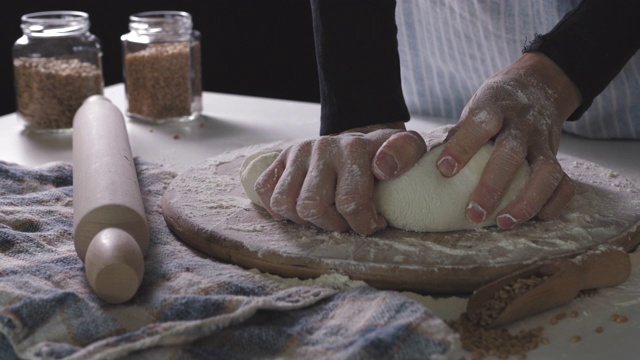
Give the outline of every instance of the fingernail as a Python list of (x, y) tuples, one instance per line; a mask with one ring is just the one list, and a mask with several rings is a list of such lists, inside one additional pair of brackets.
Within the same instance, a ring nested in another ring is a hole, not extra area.
[(445, 176), (453, 176), (457, 172), (458, 168), (457, 162), (451, 157), (447, 156), (445, 157), (444, 157), (438, 161), (437, 166), (441, 173)]
[(497, 217), (496, 221), (499, 227), (503, 229), (508, 229), (512, 228), (517, 224), (517, 220), (512, 216), (509, 214), (504, 214)]
[(381, 179), (387, 179), (392, 177), (396, 175), (399, 169), (399, 165), (397, 159), (393, 155), (386, 152), (381, 152), (376, 158), (373, 169), (377, 176)]
[(472, 222), (476, 223), (480, 223), (484, 221), (486, 217), (486, 210), (476, 203), (471, 201), (467, 207), (466, 215), (468, 219)]

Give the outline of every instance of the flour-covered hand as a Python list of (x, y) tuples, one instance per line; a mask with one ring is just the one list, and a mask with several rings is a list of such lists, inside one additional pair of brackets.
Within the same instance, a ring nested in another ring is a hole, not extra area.
[(469, 160), (482, 145), (493, 140), (496, 148), (485, 168), (479, 183), (471, 195), (466, 214), (472, 222), (480, 222), (493, 211), (509, 184), (518, 167), (525, 161), (529, 162), (532, 174), (520, 195), (497, 214), (497, 224), (502, 228), (510, 228), (536, 216), (541, 219), (551, 219), (557, 217), (574, 194), (575, 188), (572, 182), (563, 171), (556, 158), (563, 123), (580, 104), (580, 95), (578, 89), (557, 65), (544, 55), (536, 53), (526, 53), (509, 66), (488, 79), (478, 90), (464, 109), (459, 121), (450, 133), (438, 161), (438, 167), (444, 176), (454, 176)]
[(260, 176), (255, 185), (255, 190), (268, 212), (275, 218), (281, 220), (289, 220), (302, 225), (314, 225), (326, 230), (342, 232), (352, 230), (361, 235), (368, 235), (387, 227), (387, 222), (376, 210), (372, 197), (376, 178), (386, 178), (398, 175), (415, 163), (425, 153), (425, 144), (421, 136), (412, 131), (405, 131), (403, 123), (390, 123), (390, 126), (375, 126), (351, 130), (340, 134), (324, 136), (315, 139), (302, 141), (283, 150), (278, 157)]

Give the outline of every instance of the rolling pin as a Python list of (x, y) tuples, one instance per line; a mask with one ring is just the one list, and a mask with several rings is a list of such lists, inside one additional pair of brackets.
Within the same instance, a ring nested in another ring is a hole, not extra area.
[(94, 293), (101, 299), (107, 302), (116, 304), (125, 302), (135, 295), (142, 281), (144, 270), (144, 258), (149, 244), (149, 232), (137, 176), (123, 115), (107, 98), (101, 95), (93, 95), (85, 100), (75, 114), (73, 121), (72, 150), (73, 162), (73, 221), (74, 241), (76, 252), (84, 263), (87, 280)]

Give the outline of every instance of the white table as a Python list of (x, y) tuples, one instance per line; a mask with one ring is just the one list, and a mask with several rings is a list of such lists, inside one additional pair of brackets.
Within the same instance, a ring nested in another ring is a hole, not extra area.
[[(212, 156), (249, 145), (284, 140), (314, 137), (318, 134), (320, 109), (318, 104), (213, 93), (206, 92), (203, 99), (204, 117), (189, 123), (157, 126), (126, 120), (134, 156), (161, 163), (180, 172)], [(634, 359), (640, 356), (640, 350), (636, 343), (640, 338), (640, 275), (637, 270), (629, 281), (618, 291), (624, 295), (614, 297), (612, 301), (595, 301), (580, 299), (566, 306), (530, 318), (513, 326), (527, 328), (542, 325), (547, 329), (545, 333), (551, 340), (550, 344), (528, 354), (528, 359)], [(31, 166), (35, 166), (54, 161), (72, 162), (71, 135), (41, 135), (25, 132), (15, 113), (0, 117), (0, 160)], [(561, 152), (603, 165), (640, 184), (640, 141), (605, 141), (591, 140), (565, 135), (562, 142)], [(452, 318), (464, 310), (465, 300), (461, 298), (435, 299), (428, 297), (416, 297), (444, 318)], [(106, 87), (105, 95), (123, 111), (126, 105), (123, 84)], [(440, 119), (415, 118), (407, 125), (412, 129), (420, 131), (428, 130), (447, 123)], [(563, 320), (559, 325), (551, 326), (547, 322), (554, 313), (579, 310), (580, 318)], [(613, 324), (607, 320), (612, 312), (619, 312), (629, 316), (629, 322), (625, 324)], [(575, 335), (583, 336), (581, 343), (571, 343), (570, 338)], [(605, 327), (604, 333), (596, 334), (593, 329), (601, 325)], [(640, 265), (635, 254), (634, 261), (637, 269)]]
[[(198, 120), (185, 124), (150, 125), (126, 120), (133, 154), (147, 160), (160, 162), (181, 171), (209, 157), (248, 145), (276, 141), (318, 136), (320, 108), (319, 104), (205, 92), (203, 98), (204, 115)], [(41, 135), (25, 132), (15, 113), (0, 117), (0, 160), (35, 166), (52, 161), (72, 161), (71, 135)], [(600, 141), (583, 139), (566, 135), (562, 141), (561, 152), (595, 162), (619, 172), (623, 176), (640, 181), (640, 141)], [(123, 84), (106, 87), (105, 95), (124, 112), (126, 105)], [(437, 119), (415, 118), (408, 125), (412, 130), (424, 131), (445, 124), (447, 120)]]

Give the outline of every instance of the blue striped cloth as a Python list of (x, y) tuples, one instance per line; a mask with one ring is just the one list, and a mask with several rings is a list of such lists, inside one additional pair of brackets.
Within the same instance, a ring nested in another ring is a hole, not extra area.
[(0, 359), (153, 359), (322, 359), (439, 359), (451, 349), (457, 337), (447, 325), (424, 306), (396, 292), (376, 290), (370, 287), (294, 286), (260, 273), (210, 259), (184, 245), (168, 230), (160, 209), (160, 200), (164, 190), (176, 174), (159, 165), (135, 159), (151, 233), (142, 286), (135, 297), (125, 304), (113, 305), (100, 301), (90, 290), (86, 282), (83, 264), (75, 252), (72, 233), (73, 202), (72, 165), (65, 163), (52, 163), (35, 168), (0, 162)]
[[(537, 34), (543, 34), (551, 30), (560, 19), (580, 1), (576, 0), (521, 0), (515, 1), (493, 0), (449, 0), (445, 1), (411, 0), (398, 0), (396, 14), (400, 58), (401, 62), (403, 90), (411, 114), (451, 119), (457, 121), (466, 103), (486, 79), (515, 60), (520, 55), (523, 48)], [(587, 112), (577, 121), (565, 123), (565, 131), (589, 138), (640, 138), (640, 54), (636, 54), (626, 65), (621, 72), (597, 98)]]

